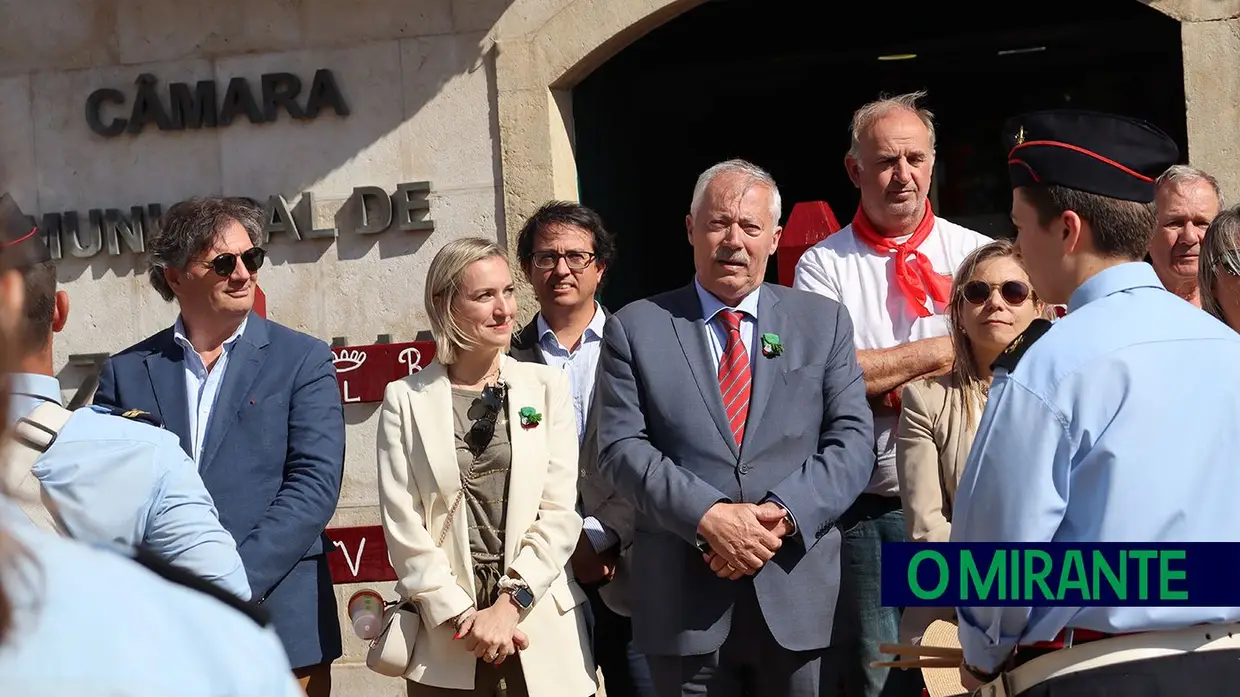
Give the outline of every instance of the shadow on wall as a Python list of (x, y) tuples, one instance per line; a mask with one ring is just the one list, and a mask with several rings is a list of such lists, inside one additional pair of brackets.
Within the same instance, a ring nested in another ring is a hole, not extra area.
[[(78, 52), (60, 51), (44, 66), (13, 75), (14, 56), (0, 50), (0, 89), (14, 81), (27, 83), (29, 97), (0, 108), (0, 183), (58, 239), (61, 280), (142, 275), (146, 262), (135, 250), (168, 205), (195, 195), (246, 196), (266, 205), (272, 217), (268, 262), (276, 266), (318, 261), (334, 250), (340, 260), (357, 260), (377, 249), (380, 259), (411, 255), (453, 220), (452, 237), (465, 230), (491, 235), (489, 217), (503, 230), (495, 75), (493, 43), (488, 34), (513, 0), (430, 3), (414, 10), (400, 0), (371, 0), (356, 7), (324, 2), (284, 3), (225, 0), (219, 9), (159, 18), (120, 6), (115, 9), (116, 30), (87, 66)], [(281, 28), (260, 41), (251, 27), (272, 24), (275, 15)], [(100, 106), (92, 127), (87, 106), (93, 93)], [(219, 45), (220, 31), (234, 31), (235, 42)], [(213, 80), (215, 109), (203, 98)], [(194, 23), (220, 25), (195, 30)], [(51, 11), (32, 7), (33, 16)]]

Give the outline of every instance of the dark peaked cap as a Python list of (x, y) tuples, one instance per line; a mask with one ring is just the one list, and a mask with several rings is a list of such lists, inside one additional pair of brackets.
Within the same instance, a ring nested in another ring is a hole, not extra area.
[(1127, 117), (1077, 110), (1049, 110), (1030, 113), (1010, 119), (1004, 126), (1005, 143), (1009, 147), (1008, 168), (1013, 188), (1040, 184), (1060, 186), (1117, 199), (1147, 203), (1154, 200), (1155, 180), (1169, 167), (1178, 161), (1179, 149), (1173, 140), (1151, 124)]
[(9, 194), (0, 194), (0, 259), (6, 268), (25, 268), (51, 260), (50, 251), (41, 236), (33, 219), (23, 213)]

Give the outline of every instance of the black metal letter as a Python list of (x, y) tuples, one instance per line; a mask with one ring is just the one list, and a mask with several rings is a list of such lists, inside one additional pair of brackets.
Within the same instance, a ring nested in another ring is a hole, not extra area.
[(246, 79), (240, 76), (231, 78), (226, 92), (218, 119), (219, 126), (229, 126), (236, 117), (243, 113), (247, 115), (251, 122), (256, 124), (264, 122), (263, 114), (254, 99)]
[(269, 242), (272, 233), (279, 232), (286, 233), (294, 242), (302, 239), (297, 227), (295, 219), (291, 212), (287, 201), (279, 194), (274, 194), (269, 197), (265, 210), (264, 226), (262, 235), (264, 244)]
[(264, 116), (266, 121), (273, 122), (277, 120), (280, 107), (283, 106), (290, 116), (295, 119), (305, 119), (305, 114), (296, 101), (301, 88), (300, 79), (295, 75), (288, 73), (273, 73), (261, 75), (261, 84)]
[(62, 257), (61, 240), (61, 215), (57, 213), (49, 213), (44, 215), (39, 231), (51, 254), (53, 260), (60, 260)]
[(431, 182), (422, 182), (398, 184), (396, 192), (393, 196), (396, 221), (400, 230), (405, 231), (434, 231), (434, 223), (429, 217), (430, 204), (426, 197), (431, 189)]
[(127, 124), (126, 118), (114, 118), (109, 125), (104, 125), (101, 119), (100, 111), (103, 103), (108, 102), (124, 105), (125, 99), (123, 93), (115, 89), (105, 88), (96, 90), (89, 95), (86, 104), (86, 120), (91, 130), (104, 137), (114, 137), (124, 132)]
[(153, 74), (143, 73), (136, 79), (135, 84), (139, 87), (127, 129), (129, 133), (135, 134), (140, 133), (147, 123), (153, 123), (161, 130), (173, 130), (173, 124), (164, 109), (155, 90), (157, 80)]
[(121, 243), (122, 239), (130, 252), (141, 253), (145, 251), (143, 224), (143, 211), (141, 207), (131, 207), (131, 216), (126, 216), (117, 209), (107, 209), (104, 214), (103, 223), (103, 237), (109, 255), (116, 256), (122, 254)]
[[(359, 225), (355, 232), (359, 234), (372, 234), (384, 231), (392, 224), (393, 212), (392, 200), (383, 188), (375, 186), (355, 187), (354, 193), (359, 209)], [(367, 205), (368, 200), (373, 202), (378, 208), (377, 214), (373, 220), (370, 217)]]
[(217, 124), (217, 95), (214, 80), (206, 80), (197, 82), (195, 94), (190, 92), (189, 86), (185, 83), (170, 83), (170, 116), (175, 129), (180, 130), (185, 128), (196, 129), (203, 127), (214, 128)]
[(67, 235), (67, 245), (72, 256), (79, 258), (88, 258), (97, 254), (101, 249), (101, 236), (102, 210), (93, 209), (88, 212), (89, 223), (86, 233), (86, 239), (83, 243), (77, 212), (66, 212), (63, 217), (64, 231)]
[(350, 111), (342, 96), (330, 70), (320, 69), (315, 73), (305, 110), (305, 117), (312, 119), (317, 117), (321, 108), (325, 106), (332, 106), (338, 115), (343, 116), (349, 115)]

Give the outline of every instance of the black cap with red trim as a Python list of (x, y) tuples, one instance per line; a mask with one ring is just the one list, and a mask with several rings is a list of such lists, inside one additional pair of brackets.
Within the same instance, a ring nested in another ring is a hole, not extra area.
[(50, 251), (40, 234), (33, 219), (23, 213), (9, 194), (0, 194), (0, 261), (6, 268), (24, 268), (51, 260)]
[(1147, 203), (1154, 200), (1156, 178), (1179, 159), (1179, 147), (1162, 131), (1147, 122), (1120, 116), (1079, 110), (1049, 110), (1030, 113), (1010, 119), (1004, 126), (1004, 137), (1009, 148), (1008, 165), (1013, 188), (1036, 185), (1056, 185), (1117, 199)]

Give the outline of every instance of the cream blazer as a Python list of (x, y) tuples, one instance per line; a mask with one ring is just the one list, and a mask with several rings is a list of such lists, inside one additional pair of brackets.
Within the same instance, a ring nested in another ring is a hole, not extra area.
[[(915, 542), (949, 542), (951, 512), (959, 480), (965, 468), (980, 417), (978, 412), (970, 426), (966, 420), (961, 393), (949, 375), (910, 383), (902, 392), (902, 406), (898, 429), (896, 468), (908, 536)], [(910, 607), (903, 612), (899, 629), (899, 641), (918, 643), (926, 628), (936, 619), (955, 621), (954, 608)]]
[[(505, 356), (501, 358), (501, 376), (508, 386), (508, 411), (512, 448), (504, 556), (505, 566), (529, 583), (536, 601), (518, 623), (531, 645), (519, 655), (530, 694), (542, 697), (584, 697), (598, 690), (582, 603), (586, 598), (567, 566), (584, 524), (576, 511), (578, 444), (568, 374), (540, 364), (522, 363)], [(461, 488), (455, 449), (451, 388), (445, 368), (436, 361), (417, 373), (387, 386), (381, 411), (377, 441), (380, 511), (391, 563), (398, 576), (396, 592), (416, 602), (423, 620), (406, 678), (427, 685), (464, 690), (473, 689), (477, 659), (456, 640), (450, 620), (474, 604), (473, 573), (468, 540), (468, 516), (459, 508), (441, 548), (436, 545), (451, 505)], [(544, 416), (538, 426), (523, 429), (517, 412), (531, 406)]]

